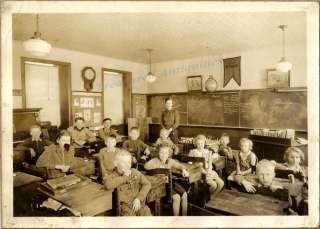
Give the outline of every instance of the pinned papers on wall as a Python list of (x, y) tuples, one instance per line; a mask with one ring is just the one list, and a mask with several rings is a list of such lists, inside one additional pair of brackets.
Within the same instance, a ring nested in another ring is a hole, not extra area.
[(85, 109), (83, 113), (84, 113), (84, 117), (83, 117), (85, 121), (90, 121), (91, 119), (91, 110), (89, 109)]
[(95, 107), (95, 103), (94, 98), (87, 98), (87, 102), (88, 108), (94, 108)]
[(91, 92), (73, 91), (72, 94), (72, 117), (73, 121), (75, 117), (82, 117), (85, 121), (85, 126), (91, 128), (93, 128), (100, 127), (103, 116), (102, 103), (102, 93), (100, 92)]
[(84, 97), (81, 97), (80, 100), (80, 107), (85, 108), (89, 107), (88, 106), (88, 98)]
[(84, 118), (83, 117), (83, 113), (81, 112), (76, 112), (75, 114), (75, 118), (80, 117)]
[(93, 117), (94, 124), (95, 123), (101, 123), (101, 113), (99, 112), (94, 112)]
[(74, 98), (74, 102), (73, 105), (75, 106), (79, 106), (80, 105), (79, 100), (79, 98)]
[(101, 106), (101, 99), (100, 98), (96, 98), (96, 106), (99, 107)]

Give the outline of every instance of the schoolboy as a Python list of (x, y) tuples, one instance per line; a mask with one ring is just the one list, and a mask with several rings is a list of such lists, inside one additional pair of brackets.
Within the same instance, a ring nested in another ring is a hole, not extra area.
[(110, 135), (106, 137), (105, 142), (106, 147), (102, 148), (99, 152), (98, 156), (100, 161), (100, 166), (102, 175), (104, 175), (108, 171), (112, 171), (114, 168), (114, 162), (116, 154), (120, 151), (120, 149), (116, 147), (116, 136), (112, 135)]
[[(169, 158), (170, 154), (172, 154), (171, 149), (169, 146), (161, 146), (159, 150), (159, 156), (158, 158), (154, 158), (149, 161), (145, 163), (144, 167), (146, 170), (150, 170), (159, 168), (163, 168), (171, 170), (172, 168), (177, 169), (181, 171), (184, 177), (188, 177), (189, 175), (184, 165), (173, 159)], [(177, 182), (176, 181), (173, 185), (174, 189), (174, 192), (172, 196), (173, 201), (172, 206), (173, 204), (173, 214), (174, 216), (178, 216), (180, 211), (180, 203), (182, 207), (182, 215), (185, 216), (187, 215), (188, 202), (188, 198), (186, 190)]]
[(149, 157), (150, 153), (148, 145), (143, 142), (143, 141), (139, 139), (140, 133), (139, 129), (136, 127), (132, 127), (130, 130), (129, 135), (129, 139), (124, 142), (122, 147), (126, 150), (130, 152), (132, 156), (133, 164), (135, 164), (138, 162), (144, 163), (147, 159)]
[(76, 148), (82, 148), (86, 143), (93, 142), (97, 139), (96, 138), (93, 132), (91, 132), (88, 128), (84, 126), (84, 120), (82, 117), (79, 117), (75, 118), (75, 125), (68, 128), (68, 130), (71, 136), (72, 140), (72, 145)]
[(25, 161), (28, 163), (33, 164), (35, 165), (37, 160), (44, 151), (49, 145), (54, 144), (46, 138), (42, 138), (42, 134), (41, 129), (39, 125), (32, 125), (30, 129), (30, 133), (31, 137), (24, 141), (25, 142), (19, 144), (16, 148), (16, 150), (21, 150), (25, 152)]
[(104, 140), (109, 136), (112, 135), (116, 136), (117, 143), (118, 142), (119, 142), (121, 138), (120, 136), (115, 129), (112, 128), (112, 119), (110, 118), (104, 118), (102, 124), (103, 122), (103, 127), (99, 130), (98, 135), (98, 136)]
[(150, 210), (145, 204), (146, 197), (151, 188), (151, 184), (144, 175), (137, 170), (133, 168), (131, 168), (132, 158), (131, 154), (125, 150), (121, 150), (120, 152), (116, 154), (114, 162), (115, 167), (112, 172), (106, 174), (103, 179), (104, 184), (107, 190), (112, 190), (117, 188), (118, 192), (118, 197), (120, 205), (120, 216), (151, 216)]

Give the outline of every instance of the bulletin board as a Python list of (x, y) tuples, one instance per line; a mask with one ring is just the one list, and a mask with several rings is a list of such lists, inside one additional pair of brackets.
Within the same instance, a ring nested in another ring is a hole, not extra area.
[(72, 116), (73, 120), (77, 117), (83, 117), (85, 121), (85, 125), (88, 127), (96, 127), (101, 126), (102, 121), (103, 117), (103, 106), (102, 93), (100, 92), (85, 92), (75, 91), (73, 92), (72, 93)]

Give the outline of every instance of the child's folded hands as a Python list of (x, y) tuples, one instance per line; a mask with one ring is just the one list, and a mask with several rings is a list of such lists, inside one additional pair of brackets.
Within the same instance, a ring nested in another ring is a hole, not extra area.
[(141, 206), (140, 200), (137, 198), (135, 199), (134, 199), (133, 203), (133, 207), (132, 208), (134, 212), (136, 212), (140, 210)]
[(182, 172), (182, 176), (185, 177), (189, 177), (189, 172), (185, 169), (183, 169)]
[(255, 189), (253, 184), (250, 182), (246, 180), (244, 180), (243, 179), (242, 184), (248, 193), (255, 193), (256, 191), (256, 189)]

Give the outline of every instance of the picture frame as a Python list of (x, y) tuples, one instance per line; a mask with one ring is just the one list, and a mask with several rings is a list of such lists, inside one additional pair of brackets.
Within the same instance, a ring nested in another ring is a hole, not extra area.
[(267, 88), (289, 88), (290, 86), (290, 71), (286, 72), (280, 72), (275, 69), (267, 69)]
[(201, 75), (197, 75), (195, 76), (188, 76), (187, 78), (187, 82), (188, 92), (198, 92), (202, 91), (202, 77)]

